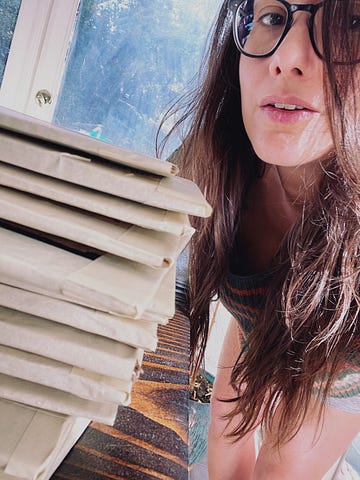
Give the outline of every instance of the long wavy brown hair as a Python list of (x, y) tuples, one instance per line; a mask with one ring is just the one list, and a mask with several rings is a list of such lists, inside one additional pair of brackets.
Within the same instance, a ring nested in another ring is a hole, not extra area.
[[(323, 402), (339, 372), (347, 361), (357, 355), (359, 345), (360, 197), (360, 97), (360, 68), (358, 60), (360, 49), (359, 17), (352, 17), (356, 0), (325, 0), (323, 24), (325, 95), (328, 115), (334, 142), (334, 153), (322, 164), (323, 174), (316, 192), (306, 206), (305, 212), (288, 233), (276, 259), (276, 274), (268, 292), (264, 311), (256, 323), (246, 343), (246, 355), (241, 353), (232, 373), (231, 381), (235, 392), (234, 405), (230, 418), (239, 413), (242, 420), (232, 432), (235, 439), (240, 438), (257, 426), (260, 413), (264, 429), (272, 430), (274, 413), (280, 399), (283, 405), (277, 436), (279, 443), (293, 437), (301, 426), (316, 389), (318, 393), (319, 421)], [(229, 260), (234, 253), (248, 187), (255, 178), (262, 175), (265, 165), (255, 155), (244, 128), (241, 112), (240, 89), (238, 74), (239, 56), (231, 33), (231, 14), (225, 1), (214, 24), (211, 43), (199, 86), (191, 97), (186, 96), (185, 111), (176, 125), (175, 130), (186, 120), (191, 121), (179, 154), (182, 174), (198, 184), (213, 207), (213, 214), (208, 219), (193, 218), (196, 233), (191, 244), (190, 271), (191, 366), (193, 379), (201, 364), (208, 336), (210, 302), (218, 293), (229, 267)], [(349, 18), (355, 19), (355, 30), (349, 27)], [(333, 57), (341, 58), (342, 65), (332, 63)]]

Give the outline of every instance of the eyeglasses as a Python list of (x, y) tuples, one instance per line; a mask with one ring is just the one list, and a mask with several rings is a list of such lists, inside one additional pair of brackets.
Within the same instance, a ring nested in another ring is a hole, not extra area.
[[(233, 12), (233, 35), (237, 47), (242, 54), (251, 57), (268, 57), (274, 53), (286, 36), (293, 24), (293, 17), (295, 12), (305, 12), (310, 14), (308, 25), (310, 39), (315, 53), (323, 59), (322, 25), (323, 9), (324, 2), (316, 4), (291, 4), (284, 0), (252, 0), (234, 1), (230, 0), (229, 6)], [(355, 48), (357, 58), (359, 59), (360, 33), (360, 2), (355, 1), (355, 9), (359, 10), (358, 15), (350, 15), (346, 24), (349, 34), (350, 45)], [(341, 57), (342, 46), (336, 49), (336, 54), (340, 58), (334, 58), (334, 63), (342, 64)]]

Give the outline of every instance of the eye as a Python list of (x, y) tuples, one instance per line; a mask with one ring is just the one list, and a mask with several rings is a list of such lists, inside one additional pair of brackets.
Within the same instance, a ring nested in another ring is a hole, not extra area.
[(278, 27), (285, 26), (287, 21), (288, 12), (284, 7), (279, 1), (269, 0), (254, 0), (254, 11), (255, 23), (260, 26), (267, 27)]
[(258, 22), (266, 26), (281, 26), (285, 24), (286, 22), (286, 18), (283, 14), (269, 12), (269, 13), (264, 14), (259, 17)]

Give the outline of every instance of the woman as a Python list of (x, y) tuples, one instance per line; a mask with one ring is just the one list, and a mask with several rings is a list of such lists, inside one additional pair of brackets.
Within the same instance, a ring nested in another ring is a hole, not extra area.
[(341, 478), (339, 459), (360, 429), (359, 283), (360, 197), (359, 95), (360, 77), (360, 2), (356, 0), (295, 1), (275, 0), (224, 1), (215, 28), (204, 80), (180, 122), (192, 115), (192, 122), (181, 152), (182, 172), (201, 186), (214, 209), (210, 219), (195, 219), (196, 234), (191, 245), (190, 271), (192, 372), (194, 378), (203, 358), (208, 333), (209, 303), (217, 294), (234, 317), (225, 338), (213, 392), (208, 443), (209, 479), (214, 480), (352, 478), (350, 472)]

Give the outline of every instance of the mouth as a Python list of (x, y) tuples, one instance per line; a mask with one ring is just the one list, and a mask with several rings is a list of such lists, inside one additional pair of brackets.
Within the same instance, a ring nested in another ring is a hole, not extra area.
[(301, 111), (315, 113), (318, 111), (312, 104), (297, 96), (293, 95), (270, 95), (264, 98), (263, 98), (259, 105), (263, 108), (269, 108), (277, 110), (290, 111)]
[(269, 103), (268, 106), (273, 107), (277, 109), (284, 110), (292, 111), (297, 110), (307, 110), (307, 108), (301, 105), (292, 104), (278, 103)]
[(260, 105), (261, 109), (268, 119), (272, 122), (283, 124), (295, 124), (299, 122), (307, 121), (312, 118), (313, 118), (317, 111), (311, 104), (298, 97), (289, 95), (282, 98), (278, 95), (264, 98)]

